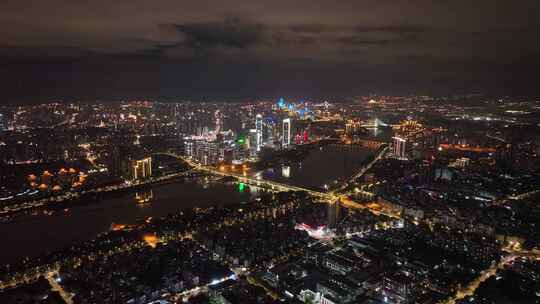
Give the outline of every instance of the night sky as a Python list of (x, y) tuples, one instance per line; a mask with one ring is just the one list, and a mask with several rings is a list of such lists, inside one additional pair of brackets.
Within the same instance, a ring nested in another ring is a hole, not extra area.
[(521, 95), (540, 94), (539, 76), (540, 59), (540, 1), (466, 0), (355, 1), (303, 0), (246, 1), (234, 0), (221, 1), (75, 0), (2, 0), (0, 4), (0, 77), (2, 100), (6, 102), (40, 102), (49, 100), (142, 98), (180, 100), (185, 99), (203, 100), (216, 99), (225, 100), (280, 96), (337, 97), (371, 93), (388, 94), (430, 93), (437, 94), (476, 92)]

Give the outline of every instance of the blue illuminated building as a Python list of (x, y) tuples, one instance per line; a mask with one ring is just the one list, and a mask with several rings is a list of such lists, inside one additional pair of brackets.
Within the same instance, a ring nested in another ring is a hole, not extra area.
[(281, 97), (278, 102), (278, 107), (280, 108), (284, 108), (285, 106), (285, 101), (283, 97)]

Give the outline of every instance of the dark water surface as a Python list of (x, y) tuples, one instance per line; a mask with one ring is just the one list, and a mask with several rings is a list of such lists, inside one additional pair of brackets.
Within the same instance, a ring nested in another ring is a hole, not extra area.
[[(37, 256), (47, 252), (57, 250), (81, 241), (91, 240), (99, 234), (109, 230), (112, 223), (129, 224), (148, 217), (161, 217), (185, 208), (202, 207), (248, 202), (258, 195), (257, 189), (242, 184), (236, 185), (198, 180), (189, 180), (154, 186), (150, 189), (136, 193), (127, 193), (110, 197), (85, 205), (74, 206), (66, 212), (58, 211), (50, 215), (43, 214), (23, 216), (15, 221), (7, 223), (0, 223), (0, 233), (3, 237), (3, 245), (0, 251), (0, 264), (16, 262), (26, 256)], [(374, 151), (363, 147), (347, 148), (331, 145), (310, 152), (308, 156), (301, 161), (253, 173), (258, 174), (263, 178), (312, 189), (321, 189), (339, 179), (350, 176), (360, 167), (360, 163)], [(149, 197), (148, 203), (142, 204), (138, 201)]]
[[(204, 183), (192, 180), (184, 182), (177, 182), (169, 184), (157, 185), (147, 190), (114, 196), (84, 206), (75, 206), (67, 211), (58, 211), (50, 215), (42, 214), (25, 216), (12, 222), (0, 224), (0, 233), (4, 238), (2, 249), (0, 249), (0, 264), (11, 263), (21, 259), (25, 256), (35, 256), (66, 247), (78, 242), (92, 239), (99, 234), (109, 230), (112, 223), (129, 224), (148, 217), (161, 217), (185, 208), (213, 206), (250, 201), (256, 192), (251, 193), (249, 188), (240, 188), (236, 185), (229, 185), (218, 183)], [(138, 198), (151, 197), (147, 203), (141, 204)]]
[(361, 167), (361, 162), (374, 153), (373, 149), (359, 146), (330, 145), (311, 151), (306, 158), (299, 162), (295, 162), (287, 165), (282, 165), (252, 174), (255, 176), (259, 175), (264, 179), (272, 180), (278, 182), (306, 188), (314, 190), (324, 190), (326, 185), (329, 187), (336, 182), (352, 175)]

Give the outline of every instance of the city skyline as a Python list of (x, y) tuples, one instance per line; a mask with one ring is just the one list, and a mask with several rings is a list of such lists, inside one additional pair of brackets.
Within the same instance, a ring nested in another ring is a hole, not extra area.
[(167, 0), (145, 1), (9, 0), (0, 2), (0, 233), (0, 304), (540, 304), (540, 41), (539, 0), (419, 0), (265, 1)]
[(536, 100), (498, 96), (456, 94), (449, 96), (358, 96), (351, 100), (315, 102), (284, 97), (242, 103), (172, 103), (152, 101), (83, 102), (0, 106), (0, 230), (9, 245), (0, 254), (0, 302), (10, 303), (33, 294), (64, 304), (136, 302), (142, 304), (204, 303), (243, 304), (246, 298), (250, 304), (304, 303), (309, 304), (416, 304), (468, 304), (482, 298), (491, 304), (515, 300), (515, 304), (527, 304), (539, 294), (540, 252), (538, 189), (540, 182), (540, 109)]

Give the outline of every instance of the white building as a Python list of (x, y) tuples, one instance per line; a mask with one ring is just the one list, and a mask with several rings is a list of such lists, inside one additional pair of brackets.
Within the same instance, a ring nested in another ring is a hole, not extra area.
[(287, 119), (283, 119), (283, 125), (282, 142), (282, 146), (285, 148), (289, 147), (291, 143), (291, 119), (289, 118), (285, 118)]
[(395, 157), (399, 159), (407, 159), (407, 152), (406, 154), (407, 148), (407, 140), (401, 137), (397, 136), (396, 136), (394, 137), (393, 138), (393, 147), (392, 151)]
[(263, 128), (262, 119), (263, 119), (261, 114), (257, 114), (256, 117), (255, 123), (256, 135), (256, 150), (258, 153), (261, 149), (263, 141)]

